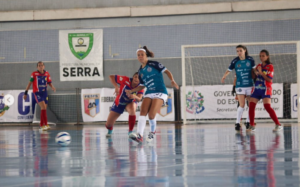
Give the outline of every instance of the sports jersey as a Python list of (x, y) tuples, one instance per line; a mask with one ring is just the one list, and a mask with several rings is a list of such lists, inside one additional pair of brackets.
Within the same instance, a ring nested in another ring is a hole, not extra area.
[[(265, 95), (272, 95), (272, 82), (269, 82), (264, 79), (262, 75), (258, 75), (258, 76), (255, 83), (255, 89), (264, 90), (265, 90)], [(260, 67), (262, 68), (262, 71), (268, 78), (273, 79), (273, 77), (274, 69), (272, 64), (267, 64), (264, 66), (261, 64), (259, 64), (256, 68), (257, 70), (259, 66)]]
[(33, 93), (38, 92), (39, 92), (47, 91), (47, 82), (48, 84), (52, 83), (52, 82), (49, 72), (48, 73), (45, 69), (43, 74), (38, 71), (34, 71), (31, 75), (30, 81), (33, 83)]
[[(135, 88), (131, 87), (132, 80), (133, 79), (126, 76), (115, 75), (115, 79), (116, 83), (120, 85), (120, 92), (117, 96), (115, 100), (115, 105), (118, 106), (119, 104), (122, 105), (127, 105), (129, 103), (133, 102), (134, 100), (127, 97), (125, 90), (131, 90)], [(140, 90), (137, 94), (143, 94), (144, 92), (144, 90)], [(136, 93), (132, 93), (132, 94), (136, 94)], [(141, 84), (137, 85), (138, 86)]]
[(138, 72), (139, 74), (140, 83), (141, 85), (146, 87), (147, 89), (145, 94), (156, 93), (161, 93), (168, 94), (166, 87), (164, 83), (163, 75), (162, 73), (167, 70), (166, 69), (162, 64), (156, 61), (148, 61), (145, 67), (143, 69), (142, 66), (141, 66)]
[(235, 68), (237, 80), (236, 81), (236, 88), (243, 87), (252, 87), (253, 85), (252, 74), (251, 72), (254, 67), (255, 69), (255, 62), (253, 58), (249, 56), (247, 56), (244, 60), (240, 60), (238, 56), (234, 59), (233, 59), (228, 69), (230, 71), (234, 70)]

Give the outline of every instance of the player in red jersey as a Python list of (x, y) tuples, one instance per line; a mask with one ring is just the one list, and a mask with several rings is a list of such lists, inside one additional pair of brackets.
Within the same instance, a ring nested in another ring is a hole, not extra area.
[(265, 49), (260, 52), (260, 59), (262, 63), (257, 66), (256, 69), (257, 78), (256, 80), (254, 89), (251, 96), (249, 109), (250, 125), (249, 131), (255, 131), (254, 119), (255, 115), (255, 111), (256, 103), (261, 99), (263, 99), (264, 107), (269, 114), (272, 119), (275, 123), (275, 127), (274, 132), (282, 130), (282, 127), (278, 120), (277, 116), (275, 112), (271, 107), (272, 84), (274, 69), (272, 64), (270, 61), (269, 52)]
[(49, 130), (50, 128), (47, 121), (47, 115), (46, 111), (48, 102), (47, 87), (48, 83), (52, 89), (55, 93), (56, 90), (52, 83), (52, 81), (50, 75), (48, 71), (44, 70), (45, 67), (43, 62), (40, 60), (37, 64), (37, 69), (39, 70), (32, 72), (30, 80), (26, 88), (23, 99), (26, 100), (27, 98), (28, 91), (31, 86), (32, 83), (33, 85), (33, 91), (36, 101), (39, 105), (41, 107), (40, 126), (41, 130)]
[(110, 80), (113, 85), (114, 85), (115, 89), (116, 96), (117, 96), (111, 108), (111, 110), (107, 119), (106, 126), (108, 130), (107, 137), (111, 137), (113, 130), (113, 126), (118, 117), (124, 112), (125, 108), (128, 113), (129, 113), (129, 117), (128, 121), (129, 125), (129, 132), (128, 134), (132, 133), (132, 131), (134, 127), (136, 119), (136, 114), (137, 102), (141, 101), (143, 96), (144, 90), (138, 91), (137, 93), (133, 93), (128, 96), (126, 94), (125, 90), (130, 90), (135, 88), (139, 86), (140, 84), (139, 78), (138, 76), (138, 72), (137, 72), (133, 75), (133, 79), (126, 76), (114, 75), (110, 75)]

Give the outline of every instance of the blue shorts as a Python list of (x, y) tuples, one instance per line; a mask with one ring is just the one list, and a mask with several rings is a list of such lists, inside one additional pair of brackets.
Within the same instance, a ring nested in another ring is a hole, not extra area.
[(111, 108), (111, 111), (113, 111), (117, 113), (122, 114), (124, 111), (127, 105), (118, 104), (120, 105), (116, 106), (115, 103), (115, 102), (114, 102)]
[(254, 90), (251, 95), (251, 97), (258, 99), (258, 100), (266, 98), (271, 98), (271, 95), (265, 95), (266, 91), (267, 90), (259, 89), (254, 89)]
[(37, 103), (44, 101), (46, 105), (47, 103), (48, 105), (48, 98), (47, 91), (43, 91), (45, 92), (35, 92), (34, 95), (35, 99)]

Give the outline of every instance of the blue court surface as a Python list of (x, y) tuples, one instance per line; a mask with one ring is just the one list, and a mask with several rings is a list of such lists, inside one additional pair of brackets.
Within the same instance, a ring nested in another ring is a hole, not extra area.
[[(139, 144), (128, 139), (128, 125), (115, 125), (113, 137), (108, 140), (105, 136), (107, 131), (104, 125), (86, 125), (82, 126), (60, 125), (54, 127), (48, 132), (40, 133), (37, 126), (0, 126), (0, 187), (7, 187), (31, 186), (38, 187), (52, 187), (59, 186), (68, 187), (72, 186), (85, 187), (99, 186), (126, 187), (134, 186), (138, 187), (147, 186), (160, 187), (231, 186), (257, 186), (261, 187), (268, 186), (299, 186), (299, 129), (298, 124), (284, 124), (284, 130), (278, 133), (272, 133), (273, 124), (258, 124), (255, 133), (247, 134), (244, 128), (242, 134), (235, 134), (234, 125), (223, 124), (191, 125), (159, 124), (157, 133), (154, 142)], [(56, 133), (65, 131), (70, 133), (73, 142), (67, 147), (60, 147), (55, 142)]]

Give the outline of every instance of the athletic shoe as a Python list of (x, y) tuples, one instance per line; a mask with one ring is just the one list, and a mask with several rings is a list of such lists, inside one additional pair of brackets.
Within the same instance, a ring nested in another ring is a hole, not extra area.
[(45, 125), (41, 127), (40, 128), (39, 130), (43, 131), (47, 131), (48, 129)]
[(107, 138), (111, 137), (113, 132), (113, 130), (108, 130), (108, 133), (106, 135)]
[(150, 143), (151, 142), (152, 142), (154, 138), (155, 132), (149, 132), (148, 137), (147, 136), (146, 141)]
[(254, 132), (256, 129), (254, 124), (254, 126), (250, 125), (248, 126), (250, 126), (247, 130), (247, 132)]
[(138, 133), (131, 133), (129, 136), (129, 138), (139, 143), (142, 143), (143, 141), (143, 137)]
[(238, 123), (236, 123), (235, 126), (235, 130), (238, 132), (240, 132), (241, 128), (241, 125)]
[(250, 128), (250, 123), (249, 122), (245, 122), (244, 124), (246, 128), (246, 130)]
[(46, 129), (49, 130), (52, 128), (48, 125), (50, 124), (44, 125), (48, 128)]
[(282, 125), (279, 124), (278, 126), (276, 123), (274, 130), (273, 128), (273, 132), (277, 132), (282, 130), (283, 129)]

